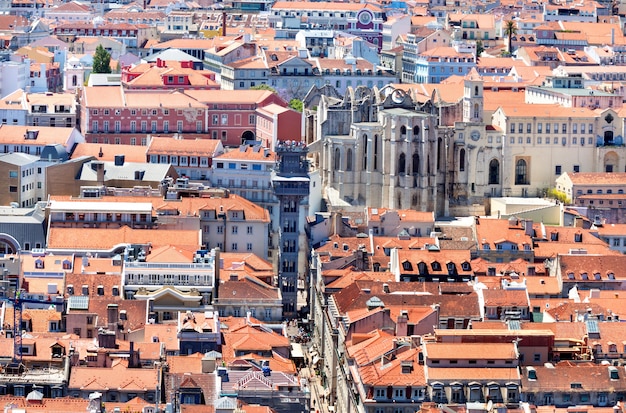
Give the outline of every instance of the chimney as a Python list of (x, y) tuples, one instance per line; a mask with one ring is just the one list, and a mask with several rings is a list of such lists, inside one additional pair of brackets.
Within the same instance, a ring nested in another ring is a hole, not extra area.
[(583, 217), (579, 216), (576, 216), (575, 219), (575, 223), (574, 227), (583, 228), (584, 224), (584, 222)]
[(223, 11), (222, 14), (222, 36), (226, 36), (227, 19), (227, 15), (225, 11)]
[(407, 336), (408, 328), (408, 313), (406, 310), (402, 310), (400, 315), (398, 316), (396, 324), (396, 328), (395, 335), (398, 337), (402, 337)]
[(533, 220), (527, 219), (524, 222), (525, 235), (532, 237), (534, 235), (533, 228)]
[(215, 371), (216, 367), (216, 361), (215, 357), (207, 357), (207, 355), (206, 355), (202, 358), (201, 363), (201, 368), (202, 373), (212, 373)]
[(105, 178), (105, 174), (104, 165), (101, 161), (100, 163), (98, 163), (96, 171), (97, 172), (96, 176), (96, 180), (98, 184), (104, 184)]
[(107, 328), (112, 331), (115, 331), (119, 320), (119, 316), (118, 315), (119, 313), (118, 304), (108, 304), (107, 307)]

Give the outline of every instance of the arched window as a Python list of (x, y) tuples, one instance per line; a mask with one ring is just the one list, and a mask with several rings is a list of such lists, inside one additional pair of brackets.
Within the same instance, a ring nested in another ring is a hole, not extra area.
[(352, 149), (349, 148), (347, 151), (346, 162), (346, 171), (352, 171), (352, 167), (353, 157)]
[(475, 86), (474, 91), (474, 96), (478, 96), (479, 94), (479, 90), (478, 86)]
[(363, 170), (367, 170), (367, 143), (368, 145), (367, 139), (367, 135), (364, 134), (362, 138), (363, 146), (363, 163), (362, 168)]
[(337, 147), (335, 150), (334, 164), (334, 168), (336, 171), (340, 170), (341, 163), (340, 162), (340, 156), (341, 156), (339, 147), (338, 149)]
[(406, 157), (404, 153), (401, 153), (399, 157), (398, 166), (398, 174), (405, 174), (406, 172)]
[(378, 149), (379, 139), (378, 135), (375, 135), (374, 138), (374, 153), (373, 170), (377, 171), (378, 169)]
[(72, 86), (77, 86), (77, 75), (74, 74), (72, 77)]
[(499, 164), (498, 160), (494, 159), (490, 162), (489, 167), (489, 184), (499, 184)]
[(528, 184), (527, 167), (527, 163), (524, 159), (520, 159), (516, 162), (515, 177), (515, 184), (517, 185), (521, 185)]
[(406, 130), (406, 126), (402, 125), (400, 129), (401, 136), (404, 138), (406, 134), (407, 128)]
[(475, 103), (474, 105), (474, 109), (473, 118), (479, 118), (480, 112), (480, 107), (478, 103)]
[(461, 172), (465, 170), (465, 156), (466, 154), (465, 149), (461, 149), (459, 153), (459, 171), (461, 171)]
[(418, 153), (414, 153), (412, 157), (412, 173), (415, 175), (419, 174), (420, 170), (420, 162), (419, 155)]
[(437, 164), (436, 165), (435, 170), (438, 171), (440, 170), (443, 164), (442, 156), (443, 154), (443, 141), (440, 137), (438, 140), (437, 151), (437, 156), (436, 160)]
[(418, 137), (420, 133), (420, 127), (418, 126), (414, 126), (413, 131), (413, 133), (414, 137)]

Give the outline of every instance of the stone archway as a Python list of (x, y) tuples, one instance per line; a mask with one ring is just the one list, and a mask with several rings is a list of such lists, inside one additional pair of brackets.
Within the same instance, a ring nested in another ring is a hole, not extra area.
[(619, 171), (619, 157), (615, 151), (611, 151), (606, 153), (603, 160), (604, 168), (604, 172), (615, 172)]
[(254, 141), (255, 140), (255, 136), (254, 132), (248, 130), (244, 132), (243, 133), (241, 137), (242, 144), (245, 144), (250, 141)]
[(4, 233), (0, 233), (0, 253), (5, 254), (14, 254), (21, 250), (21, 246), (17, 240), (12, 236), (8, 234)]

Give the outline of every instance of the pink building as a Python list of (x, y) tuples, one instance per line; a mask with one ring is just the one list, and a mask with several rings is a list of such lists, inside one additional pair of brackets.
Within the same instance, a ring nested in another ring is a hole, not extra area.
[(198, 134), (204, 133), (206, 129), (206, 106), (192, 98), (177, 90), (125, 90), (121, 87), (85, 87), (81, 99), (81, 129), (86, 136), (86, 142), (138, 145), (147, 145), (147, 134), (167, 134), (171, 133)]
[(156, 63), (144, 63), (131, 67), (126, 67), (122, 68), (122, 83), (125, 89), (215, 89), (219, 89), (219, 84), (215, 82), (215, 73), (207, 70), (194, 70), (194, 62), (190, 61), (165, 61), (157, 58)]
[[(280, 135), (284, 135), (284, 139), (300, 139), (300, 129), (301, 122), (299, 113), (288, 108), (287, 103), (273, 92), (265, 90), (189, 90), (184, 93), (207, 105), (207, 114), (208, 130), (212, 139), (221, 139), (224, 146), (237, 146), (250, 140), (263, 140), (263, 146), (267, 147)], [(289, 125), (279, 126), (278, 122), (284, 119), (288, 122), (296, 122)], [(287, 126), (298, 135), (288, 134), (282, 130)], [(278, 113), (285, 109), (289, 114)]]
[(277, 104), (271, 104), (257, 109), (257, 140), (261, 141), (264, 147), (274, 148), (277, 141), (294, 140), (300, 140), (302, 134), (301, 129), (301, 113)]
[(81, 99), (81, 126), (86, 142), (137, 145), (148, 145), (148, 135), (183, 134), (185, 138), (199, 138), (220, 139), (223, 146), (238, 146), (247, 141), (262, 141), (264, 146), (269, 147), (279, 140), (299, 140), (301, 135), (301, 114), (287, 107), (287, 103), (274, 93), (266, 90), (128, 90), (121, 87), (85, 87)]

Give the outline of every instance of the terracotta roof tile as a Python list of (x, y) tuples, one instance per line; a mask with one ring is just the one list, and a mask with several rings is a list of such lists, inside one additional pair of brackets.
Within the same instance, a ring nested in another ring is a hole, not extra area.
[(185, 245), (199, 249), (200, 243), (198, 231), (192, 230), (160, 230), (132, 229), (127, 226), (122, 227), (115, 229), (85, 228), (50, 228), (48, 236), (48, 247), (52, 249), (74, 249), (94, 252), (99, 251), (109, 251), (115, 246), (121, 243), (129, 243), (146, 244), (150, 243), (155, 247), (169, 244), (172, 240), (176, 240), (181, 246)]
[(162, 137), (153, 137), (150, 142), (146, 151), (146, 155), (157, 154), (164, 154), (179, 155), (177, 154), (191, 155), (195, 154), (214, 158), (223, 153), (224, 149), (220, 140), (206, 139), (177, 139)]
[(154, 389), (157, 385), (157, 375), (155, 369), (145, 369), (129, 368), (119, 363), (110, 368), (88, 367), (77, 366), (73, 367), (68, 388), (95, 391), (105, 391), (108, 389), (123, 389), (128, 392), (143, 392), (147, 389)]
[(529, 307), (529, 302), (527, 290), (518, 290), (512, 289), (508, 290), (500, 289), (489, 289), (487, 290), (483, 290), (483, 294), (485, 306), (497, 306), (508, 307), (512, 306), (523, 307)]
[[(72, 153), (72, 158), (78, 158), (84, 156), (92, 156), (101, 161), (114, 161), (116, 155), (123, 154), (126, 162), (137, 162), (139, 163), (146, 162), (146, 155), (147, 147), (145, 146), (106, 144), (89, 143), (83, 142), (76, 145)], [(99, 156), (101, 152), (103, 156)]]
[[(534, 367), (537, 378), (536, 380), (528, 379), (527, 374), (522, 375), (522, 387), (530, 392), (547, 391), (576, 393), (612, 390), (618, 392), (626, 391), (626, 376), (623, 371), (618, 374), (618, 379), (610, 379), (609, 366), (595, 365), (589, 363), (581, 364), (571, 364), (562, 362), (553, 367), (538, 366)], [(574, 388), (571, 383), (580, 383), (580, 387)]]
[[(367, 386), (426, 386), (426, 379), (424, 370), (424, 366), (418, 363), (418, 359), (419, 349), (410, 349), (399, 353), (395, 359), (386, 364), (376, 363), (372, 363), (358, 369), (362, 380), (363, 384)], [(410, 372), (403, 373), (402, 362), (412, 362), (412, 368)]]
[[(6, 125), (1, 125), (0, 130), (0, 143), (5, 144), (35, 145), (42, 146), (50, 144), (60, 144), (66, 147), (69, 146), (71, 135), (76, 131), (75, 128), (58, 127), (32, 126)], [(36, 140), (28, 139), (27, 131), (38, 131)]]
[(145, 324), (143, 328), (144, 341), (151, 342), (155, 336), (158, 340), (158, 342), (165, 346), (165, 352), (177, 352), (180, 348), (177, 336), (177, 327), (171, 324)]
[(220, 296), (218, 299), (219, 305), (227, 304), (232, 301), (238, 302), (243, 299), (264, 300), (270, 301), (275, 300), (281, 300), (281, 295), (279, 289), (266, 284), (256, 279), (246, 277), (234, 281), (228, 280), (221, 283), (219, 287), (220, 292)]
[[(478, 359), (483, 359), (487, 357), (494, 360), (512, 360), (516, 358), (516, 352), (514, 343), (465, 343), (431, 343), (427, 342), (423, 345), (425, 356), (429, 359), (448, 359), (452, 358), (461, 360)], [(488, 349), (484, 348), (488, 345)]]
[(239, 160), (262, 161), (272, 163), (276, 162), (276, 156), (275, 152), (259, 147), (253, 147), (249, 145), (229, 150), (214, 158), (215, 161), (226, 160)]

